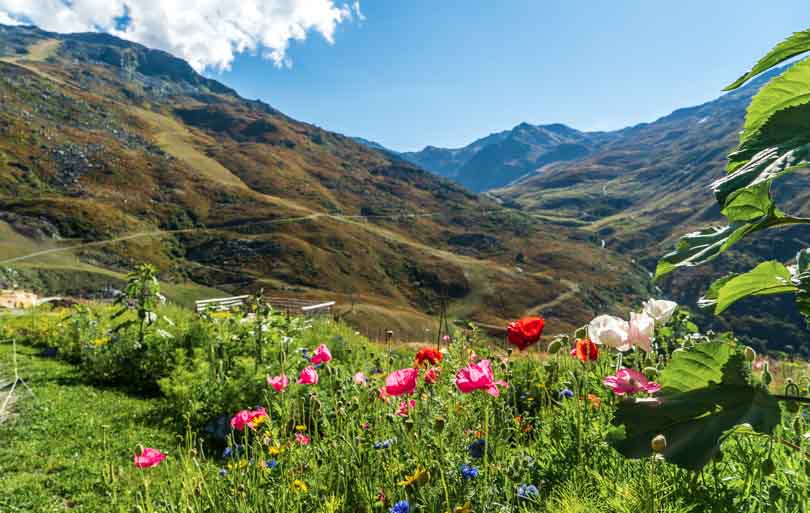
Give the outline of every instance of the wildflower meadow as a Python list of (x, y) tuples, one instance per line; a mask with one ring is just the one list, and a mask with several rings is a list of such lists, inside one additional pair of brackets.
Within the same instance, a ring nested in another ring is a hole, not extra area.
[[(700, 332), (687, 306), (660, 298), (638, 298), (633, 311), (599, 315), (571, 334), (546, 333), (542, 316), (523, 317), (507, 325), (503, 337), (486, 336), (473, 324), (456, 326), (436, 343), (374, 344), (347, 325), (328, 318), (291, 317), (270, 308), (260, 291), (234, 311), (196, 313), (162, 302), (156, 269), (143, 264), (129, 275), (127, 286), (115, 305), (81, 304), (68, 309), (34, 308), (21, 315), (0, 316), (3, 358), (20, 358), (21, 377), (33, 388), (30, 398), (20, 389), (7, 419), (0, 410), (2, 511), (135, 511), (144, 513), (377, 512), (399, 513), (640, 512), (810, 512), (810, 373), (807, 364), (784, 354), (760, 354), (730, 333)], [(659, 265), (659, 276), (710, 259), (757, 230), (801, 222), (774, 207), (769, 184), (806, 155), (807, 148), (779, 138), (784, 109), (806, 108), (807, 103), (782, 99), (765, 114), (765, 99), (756, 100), (750, 114), (769, 126), (750, 126), (728, 176), (714, 185), (730, 226), (690, 234)], [(790, 292), (806, 313), (809, 252), (798, 254), (796, 266), (767, 261), (748, 273), (728, 276), (713, 284), (700, 306), (721, 310), (743, 297)], [(807, 34), (794, 36), (755, 68), (753, 75), (810, 48)], [(782, 94), (796, 83), (785, 80), (759, 94)], [(787, 74), (807, 73), (810, 61), (796, 63)]]

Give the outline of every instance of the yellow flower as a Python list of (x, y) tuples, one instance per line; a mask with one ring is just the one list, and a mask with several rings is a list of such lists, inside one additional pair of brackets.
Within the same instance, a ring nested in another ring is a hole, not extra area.
[(268, 451), (271, 456), (278, 456), (284, 449), (278, 446), (268, 447)]
[(296, 431), (302, 432), (306, 431), (306, 426), (301, 424), (295, 426)]
[(463, 506), (457, 506), (453, 509), (453, 513), (471, 513), (472, 509), (471, 504), (468, 500)]
[(426, 470), (418, 467), (417, 468), (413, 475), (406, 476), (406, 478), (398, 483), (399, 485), (407, 487), (422, 484), (428, 478), (428, 474)]
[(248, 463), (246, 460), (240, 460), (237, 462), (229, 462), (226, 467), (230, 470), (232, 470), (243, 469), (247, 467)]
[(105, 345), (109, 343), (109, 339), (107, 338), (98, 338), (94, 340), (93, 340), (92, 344), (96, 347), (100, 347)]
[(267, 417), (265, 416), (261, 416), (254, 418), (251, 422), (252, 427), (256, 428), (267, 422)]
[(292, 483), (291, 487), (293, 491), (306, 493), (308, 490), (308, 485), (304, 482), (300, 480), (296, 479)]

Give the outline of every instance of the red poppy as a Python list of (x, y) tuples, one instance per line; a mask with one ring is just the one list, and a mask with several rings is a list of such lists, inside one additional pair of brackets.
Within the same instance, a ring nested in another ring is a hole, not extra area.
[(539, 340), (543, 330), (545, 322), (543, 318), (539, 317), (525, 317), (509, 324), (507, 331), (507, 338), (510, 343), (516, 346), (522, 351)]
[(581, 339), (576, 341), (575, 355), (580, 361), (585, 362), (589, 360), (594, 361), (598, 359), (598, 347), (589, 339)]
[(422, 349), (421, 349), (416, 353), (415, 360), (417, 365), (421, 365), (428, 361), (432, 365), (436, 365), (443, 360), (443, 354), (437, 350), (431, 347), (427, 347)]

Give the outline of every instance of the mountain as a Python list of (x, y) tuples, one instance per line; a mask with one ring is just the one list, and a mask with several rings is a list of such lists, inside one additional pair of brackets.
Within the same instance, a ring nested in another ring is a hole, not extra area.
[[(548, 163), (505, 187), (490, 191), (491, 195), (531, 213), (576, 224), (617, 252), (629, 255), (649, 270), (654, 270), (656, 259), (672, 249), (678, 238), (686, 232), (723, 222), (709, 184), (725, 174), (726, 155), (736, 146), (747, 106), (761, 86), (782, 70), (777, 70), (755, 80), (743, 88), (702, 105), (678, 110), (651, 123), (644, 123), (608, 134), (601, 146), (587, 156), (573, 160)], [(666, 291), (684, 303), (693, 304), (713, 279), (729, 272), (749, 270), (758, 260), (775, 258), (787, 262), (801, 249), (810, 247), (810, 238), (799, 229), (761, 235), (710, 265), (677, 272), (661, 284)], [(766, 301), (746, 300), (718, 319), (705, 315), (703, 323), (716, 329), (732, 328), (773, 347), (797, 346), (810, 340), (810, 333), (790, 300), (772, 299)], [(810, 215), (810, 191), (805, 187), (808, 173), (797, 173), (787, 179), (779, 181), (775, 188), (780, 207), (798, 215)]]
[(591, 154), (611, 138), (610, 134), (598, 132), (587, 133), (579, 131), (562, 124), (536, 125), (522, 123), (510, 130), (492, 134), (459, 149), (448, 149), (429, 146), (420, 151), (401, 153), (402, 158), (441, 176), (452, 179), (471, 190), (479, 192), (504, 186), (548, 163), (578, 159)]
[[(195, 298), (265, 290), (273, 294), (338, 300), (338, 315), (374, 336), (390, 328), (403, 338), (425, 337), (425, 329), (435, 329), (435, 317), (444, 298), (451, 316), (501, 326), (518, 315), (542, 312), (549, 321), (549, 332), (569, 329), (604, 311), (620, 312), (649, 293), (646, 273), (621, 255), (601, 249), (586, 230), (538, 221), (534, 216), (504, 207), (388, 153), (369, 148), (352, 139), (291, 118), (263, 102), (244, 100), (234, 90), (198, 74), (185, 62), (166, 53), (102, 34), (53, 34), (31, 27), (0, 27), (0, 280), (35, 287), (47, 293), (92, 294), (107, 286), (117, 287), (132, 264), (146, 260), (158, 266), (169, 296), (186, 303)], [(548, 131), (547, 138), (588, 141), (561, 128)]]

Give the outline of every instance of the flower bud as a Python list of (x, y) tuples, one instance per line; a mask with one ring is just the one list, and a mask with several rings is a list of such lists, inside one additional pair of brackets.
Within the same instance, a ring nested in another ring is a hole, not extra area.
[(651, 442), (651, 447), (654, 453), (661, 454), (665, 450), (667, 446), (667, 442), (666, 438), (663, 434), (659, 434), (654, 437)]
[(744, 349), (744, 356), (747, 362), (752, 362), (756, 359), (757, 355), (756, 351), (752, 348), (748, 346), (747, 345)]
[(551, 341), (548, 347), (547, 352), (550, 354), (555, 354), (559, 352), (561, 348), (561, 341), (558, 339), (554, 339), (556, 340)]

